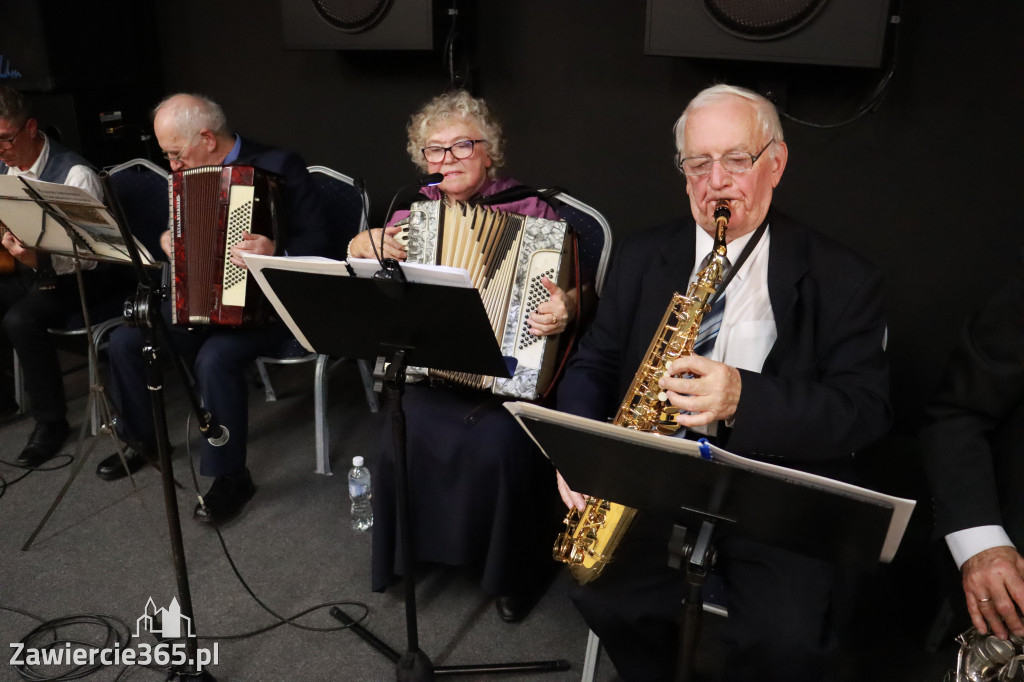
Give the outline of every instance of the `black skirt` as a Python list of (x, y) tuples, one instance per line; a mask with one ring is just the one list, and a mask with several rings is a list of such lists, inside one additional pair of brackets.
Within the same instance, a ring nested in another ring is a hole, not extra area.
[[(476, 566), (482, 570), (481, 586), (494, 596), (512, 594), (552, 566), (551, 549), (559, 527), (560, 516), (554, 468), (509, 413), (488, 393), (458, 388), (415, 384), (407, 386), (403, 399), (406, 424), (412, 535), (416, 561), (456, 566)], [(382, 591), (401, 571), (401, 552), (397, 529), (397, 507), (394, 450), (390, 406), (373, 477), (372, 589)]]

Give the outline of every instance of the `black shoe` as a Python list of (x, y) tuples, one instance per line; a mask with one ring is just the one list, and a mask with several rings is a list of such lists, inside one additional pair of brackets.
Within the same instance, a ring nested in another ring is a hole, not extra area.
[(558, 573), (561, 565), (545, 557), (543, 561), (534, 566), (528, 571), (529, 577), (524, 585), (511, 594), (497, 597), (495, 602), (496, 610), (503, 621), (510, 623), (518, 622), (524, 619), (542, 598)]
[(194, 518), (200, 521), (218, 525), (238, 515), (244, 506), (254, 495), (255, 487), (246, 468), (241, 474), (233, 476), (222, 476), (216, 477), (208, 492), (202, 497), (204, 504), (197, 504), (194, 510)]
[(108, 481), (114, 481), (126, 477), (130, 471), (133, 475), (148, 463), (152, 463), (157, 468), (156, 457), (149, 455), (153, 450), (137, 446), (127, 446), (123, 449), (128, 467), (126, 470), (117, 451), (103, 460), (97, 466), (96, 473), (99, 478)]
[(69, 424), (64, 420), (57, 422), (41, 422), (37, 423), (25, 447), (16, 461), (21, 466), (32, 468), (38, 467), (59, 453), (62, 446), (70, 433)]
[(537, 580), (536, 584), (510, 595), (496, 597), (495, 605), (500, 618), (507, 623), (515, 623), (524, 619), (539, 601), (546, 591), (548, 583)]
[(16, 420), (21, 416), (19, 404), (9, 396), (0, 400), (0, 425)]

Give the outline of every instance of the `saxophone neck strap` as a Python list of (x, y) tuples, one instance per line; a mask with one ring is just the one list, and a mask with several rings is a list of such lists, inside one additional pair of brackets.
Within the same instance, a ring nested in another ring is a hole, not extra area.
[(756, 247), (765, 232), (769, 226), (769, 221), (766, 220), (759, 226), (750, 239), (737, 259), (731, 266), (728, 272), (715, 293), (708, 305), (712, 305), (723, 296), (727, 286), (735, 275), (740, 269)]

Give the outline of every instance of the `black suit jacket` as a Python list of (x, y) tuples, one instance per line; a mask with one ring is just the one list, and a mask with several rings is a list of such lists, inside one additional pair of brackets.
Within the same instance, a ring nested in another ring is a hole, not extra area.
[[(844, 247), (811, 230), (773, 209), (769, 214), (771, 244), (767, 286), (779, 335), (760, 373), (741, 370), (742, 390), (734, 425), (718, 441), (733, 452), (836, 477), (849, 478), (850, 454), (885, 434), (892, 418), (888, 399), (888, 369), (883, 347), (884, 329), (881, 276), (877, 268)], [(633, 236), (622, 243), (604, 287), (596, 318), (567, 369), (558, 393), (558, 409), (601, 420), (615, 413), (649, 345), (674, 291), (685, 292), (694, 261), (694, 223), (686, 218)]]
[(243, 137), (238, 158), (234, 163), (238, 165), (250, 165), (282, 176), (284, 182), (283, 197), (287, 222), (284, 248), (289, 256), (317, 255), (338, 258), (337, 248), (329, 239), (324, 211), (318, 191), (309, 175), (304, 159), (296, 153), (259, 144)]
[(1019, 263), (1007, 280), (993, 292), (985, 292), (977, 311), (971, 315), (950, 358), (946, 373), (927, 411), (929, 423), (921, 433), (927, 473), (935, 506), (936, 533), (941, 536), (959, 530), (984, 525), (1003, 525), (1019, 548), (1024, 540), (1024, 355), (1024, 263)]

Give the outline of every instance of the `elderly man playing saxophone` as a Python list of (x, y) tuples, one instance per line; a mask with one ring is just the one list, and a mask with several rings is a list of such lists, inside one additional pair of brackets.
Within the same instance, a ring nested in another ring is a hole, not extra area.
[[(675, 291), (684, 292), (713, 245), (715, 207), (724, 200), (732, 212), (726, 236), (730, 262), (743, 261), (725, 288), (725, 306), (714, 342), (672, 362), (660, 382), (671, 404), (679, 408), (678, 424), (738, 454), (845, 480), (854, 478), (853, 453), (884, 434), (890, 423), (880, 272), (860, 256), (772, 208), (772, 199), (789, 159), (775, 106), (755, 92), (719, 84), (696, 95), (675, 125), (676, 145), (692, 216), (632, 236), (625, 241), (609, 274), (594, 323), (569, 367), (558, 394), (558, 409), (600, 420), (614, 415)], [(731, 682), (774, 680), (820, 682), (831, 677), (855, 578), (855, 570), (742, 538), (719, 541), (716, 571), (724, 577), (729, 615), (724, 635), (727, 652), (722, 678)], [(681, 574), (665, 564), (673, 519), (641, 511), (601, 578), (574, 590), (573, 599), (625, 680), (658, 680), (674, 678), (683, 583)], [(584, 497), (559, 478), (560, 493), (566, 505), (583, 509)]]

